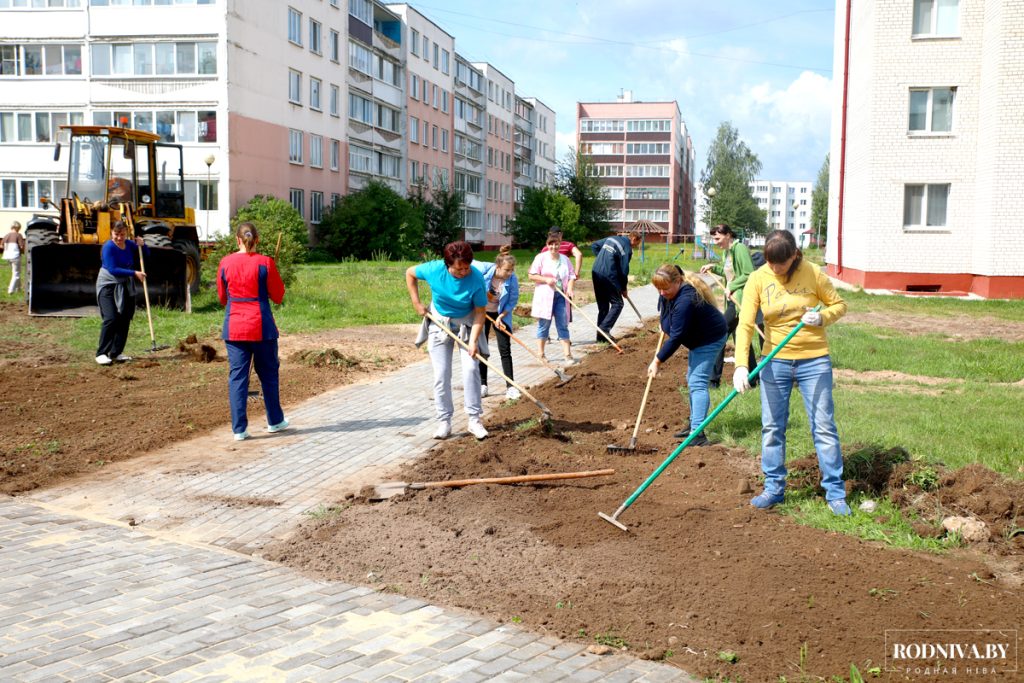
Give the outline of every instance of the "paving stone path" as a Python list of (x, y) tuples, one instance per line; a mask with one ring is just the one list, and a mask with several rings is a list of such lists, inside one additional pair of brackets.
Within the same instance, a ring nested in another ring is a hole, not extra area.
[[(596, 656), (581, 646), (463, 612), (339, 582), (321, 582), (258, 558), (261, 546), (292, 531), (303, 515), (431, 448), (434, 425), (429, 362), (423, 361), (374, 382), (335, 389), (288, 411), (295, 429), (234, 445), (226, 428), (108, 468), (91, 477), (22, 497), (0, 499), (0, 681), (229, 681), (478, 681), (482, 680), (579, 681), (694, 681), (676, 668), (623, 655)], [(553, 374), (514, 344), (516, 379), (527, 386), (548, 380)], [(630, 293), (645, 316), (654, 316), (656, 293), (650, 285)], [(573, 339), (593, 341), (594, 329), (580, 316), (572, 325)], [(628, 305), (615, 331), (619, 335), (638, 324)], [(492, 374), (490, 389), (502, 395), (504, 381)], [(581, 356), (595, 347), (576, 342), (574, 353)], [(499, 396), (484, 399), (487, 411), (501, 403)], [(525, 340), (533, 338), (533, 327), (517, 332)], [(457, 408), (456, 429), (465, 426)], [(595, 319), (596, 305), (585, 310)]]

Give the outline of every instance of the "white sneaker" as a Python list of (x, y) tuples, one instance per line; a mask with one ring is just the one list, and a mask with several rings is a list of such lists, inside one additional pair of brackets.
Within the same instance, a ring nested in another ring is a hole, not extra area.
[(250, 438), (250, 433), (246, 430), (241, 433), (234, 433), (233, 437), (235, 441), (242, 441)]
[(446, 439), (451, 433), (451, 421), (443, 421), (438, 424), (437, 430), (432, 438), (441, 440)]
[(105, 354), (101, 354), (95, 357), (95, 362), (100, 365), (104, 366), (111, 365), (113, 362), (111, 358)]
[(517, 400), (521, 398), (521, 392), (515, 387), (509, 386), (506, 391), (505, 394), (506, 399), (511, 400)]
[(481, 387), (481, 394), (480, 392), (481, 397), (487, 397), (489, 392), (488, 386), (486, 384), (482, 384)]
[(120, 353), (114, 360), (118, 362), (128, 362), (133, 360), (133, 357)]
[(478, 418), (470, 418), (468, 422), (468, 430), (473, 436), (479, 440), (481, 440), (487, 437), (489, 433), (488, 432)]
[(289, 425), (289, 421), (285, 417), (280, 423), (273, 425), (268, 425), (265, 429), (266, 432), (271, 433), (276, 433), (287, 429)]
[(564, 364), (565, 367), (571, 367), (577, 365), (580, 361), (574, 357), (570, 356), (565, 359)]

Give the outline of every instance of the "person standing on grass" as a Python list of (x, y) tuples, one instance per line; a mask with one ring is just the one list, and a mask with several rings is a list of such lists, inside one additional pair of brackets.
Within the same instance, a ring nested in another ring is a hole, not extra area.
[[(514, 379), (511, 346), (512, 316), (519, 299), (519, 287), (515, 270), (516, 260), (509, 245), (503, 245), (493, 263), (474, 261), (473, 265), (483, 276), (488, 300), (483, 327), (483, 338), (488, 341), (492, 325), (490, 318), (496, 320), (495, 334), (504, 373), (508, 379)], [(488, 367), (481, 361), (479, 367), (481, 386), (481, 396), (488, 396)], [(505, 395), (509, 400), (515, 400), (521, 397), (520, 391), (511, 384), (507, 384)]]
[(2, 258), (10, 264), (12, 271), (8, 294), (12, 294), (20, 288), (20, 276), (22, 255), (26, 253), (26, 241), (20, 233), (21, 225), (19, 221), (13, 221), (10, 227), (10, 232), (2, 239)]
[(561, 240), (559, 247), (559, 253), (567, 257), (571, 257), (574, 265), (574, 279), (578, 279), (581, 272), (583, 254), (576, 244), (563, 239), (563, 234), (562, 229), (556, 226), (552, 226), (549, 231), (549, 238), (556, 238)]
[[(529, 270), (530, 280), (536, 284), (532, 303), (531, 316), (538, 319), (537, 335), (539, 355), (544, 359), (552, 320), (555, 322), (558, 338), (562, 345), (566, 366), (575, 365), (578, 361), (573, 357), (571, 349), (571, 339), (568, 324), (571, 320), (571, 309), (565, 297), (573, 297), (573, 288), (576, 275), (568, 258), (558, 252), (562, 238), (549, 235), (545, 250), (536, 256)], [(557, 287), (565, 296), (556, 292)]]
[(430, 286), (432, 299), (429, 312), (467, 344), (469, 351), (460, 346), (465, 411), (468, 417), (468, 431), (478, 439), (484, 439), (488, 434), (482, 423), (481, 380), (478, 356), (488, 356), (486, 337), (481, 338), (488, 298), (483, 275), (473, 267), (473, 249), (466, 241), (456, 241), (444, 246), (443, 258), (407, 268), (406, 283), (411, 301), (418, 315), (425, 318), (416, 342), (417, 346), (427, 342), (433, 369), (434, 380), (433, 385), (438, 426), (433, 438), (446, 439), (451, 433), (451, 422), (454, 411), (451, 380), (454, 340), (427, 317), (428, 309), (420, 300), (417, 281), (423, 280)]
[[(835, 322), (846, 313), (847, 305), (818, 266), (804, 260), (792, 234), (785, 230), (774, 230), (768, 234), (764, 249), (767, 265), (753, 273), (746, 284), (738, 322), (734, 387), (739, 393), (751, 389), (746, 350), (752, 342), (756, 315), (759, 310), (764, 314), (765, 332), (764, 353), (768, 354), (799, 322), (805, 325), (761, 371), (762, 439), (762, 467), (765, 477), (764, 491), (750, 501), (754, 507), (765, 509), (783, 502), (786, 478), (786, 441), (791, 393), (795, 384), (803, 398), (822, 475), (822, 485), (829, 508), (836, 515), (847, 516), (852, 513), (846, 502), (841, 449), (834, 417), (832, 366), (824, 327)], [(821, 310), (811, 310), (820, 304)]]
[(142, 270), (135, 270), (140, 243), (144, 256), (149, 254), (148, 248), (139, 237), (134, 240), (127, 240), (127, 225), (117, 220), (111, 227), (111, 238), (101, 248), (101, 267), (96, 281), (97, 301), (102, 320), (95, 360), (97, 364), (106, 366), (116, 362), (125, 362), (133, 359), (123, 353), (127, 340), (131, 322), (135, 313), (136, 281), (145, 284), (146, 275)]
[[(725, 343), (727, 333), (726, 320), (715, 306), (713, 294), (705, 282), (696, 273), (684, 273), (677, 265), (665, 264), (658, 268), (652, 277), (652, 283), (659, 292), (658, 306), (661, 330), (665, 333), (665, 340), (648, 369), (649, 378), (657, 377), (660, 366), (670, 358), (681, 345), (688, 349), (687, 385), (689, 396), (689, 423), (673, 436), (684, 440), (705, 420), (710, 404), (708, 386), (715, 360)], [(705, 446), (711, 443), (705, 434), (700, 433), (691, 441), (690, 446)]]
[[(597, 326), (612, 338), (611, 332), (623, 308), (623, 296), (627, 293), (629, 268), (632, 251), (640, 242), (642, 236), (639, 230), (633, 230), (627, 235), (612, 236), (593, 242), (590, 247), (596, 258), (592, 270), (592, 278), (598, 309)], [(598, 334), (596, 343), (607, 343), (603, 336)]]
[[(739, 308), (742, 303), (744, 287), (749, 277), (755, 270), (748, 247), (738, 240), (735, 232), (729, 225), (719, 224), (711, 229), (710, 234), (715, 244), (723, 253), (722, 262), (705, 264), (700, 269), (701, 273), (713, 273), (725, 279), (725, 318), (728, 328), (728, 334), (733, 336), (735, 343)], [(725, 351), (723, 347), (715, 362), (710, 384), (714, 388), (719, 387), (724, 367)], [(756, 363), (756, 354), (752, 345), (748, 355), (748, 367), (752, 368)], [(757, 378), (751, 384), (752, 388), (757, 385)]]
[(218, 297), (221, 304), (226, 306), (222, 334), (227, 350), (229, 365), (229, 398), (234, 439), (238, 441), (249, 439), (247, 412), (250, 371), (253, 366), (261, 384), (268, 426), (264, 430), (273, 434), (289, 427), (280, 403), (279, 384), (278, 332), (269, 302), (282, 304), (285, 288), (273, 258), (255, 252), (260, 237), (253, 223), (243, 222), (236, 229), (237, 252), (224, 257), (218, 266), (217, 283)]

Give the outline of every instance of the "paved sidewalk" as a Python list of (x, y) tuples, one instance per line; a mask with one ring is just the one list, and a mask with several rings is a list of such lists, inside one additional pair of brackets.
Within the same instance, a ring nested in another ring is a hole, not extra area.
[[(676, 668), (619, 655), (601, 657), (585, 653), (583, 645), (561, 641), (463, 612), (339, 582), (318, 581), (257, 558), (259, 547), (294, 528), (302, 512), (336, 501), (338, 494), (377, 477), (381, 470), (419, 456), (434, 443), (429, 363), (423, 361), (372, 383), (340, 388), (289, 411), (293, 431), (232, 445), (226, 429), (108, 469), (93, 477), (21, 498), (0, 500), (0, 680), (333, 681), (471, 681), (487, 680), (648, 681), (694, 681)], [(530, 386), (553, 375), (514, 344), (517, 379)], [(643, 314), (654, 316), (655, 291), (647, 286), (632, 293)], [(592, 340), (594, 331), (581, 317), (572, 325), (574, 339)], [(635, 326), (636, 318), (627, 305), (617, 332)], [(502, 394), (503, 380), (492, 375), (490, 389)], [(528, 327), (520, 332), (525, 341), (534, 335)], [(502, 401), (488, 398), (488, 411)]]

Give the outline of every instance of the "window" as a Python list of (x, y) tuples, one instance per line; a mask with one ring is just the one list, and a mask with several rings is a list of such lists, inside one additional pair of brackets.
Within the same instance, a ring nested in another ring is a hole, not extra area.
[(91, 66), (93, 76), (103, 76), (200, 75), (215, 75), (217, 71), (216, 42), (200, 42), (160, 43), (140, 42), (136, 43), (94, 43), (91, 48), (92, 61)]
[(950, 189), (950, 184), (909, 184), (905, 186), (904, 201), (904, 229), (921, 229), (939, 227), (945, 227), (947, 223), (947, 206)]
[(429, 52), (430, 42), (428, 37), (425, 34), (422, 38), (422, 51), (424, 60), (429, 61)]
[(446, 75), (450, 73), (450, 54), (448, 50), (442, 49), (441, 54), (441, 71)]
[(411, 51), (414, 56), (420, 56), (419, 45), (419, 39), (420, 33), (415, 29), (410, 29), (411, 33), (410, 34), (410, 47)]
[[(123, 111), (95, 110), (92, 115), (92, 125), (115, 125), (158, 133), (162, 142), (190, 142), (213, 143), (217, 142), (216, 110), (189, 110)], [(73, 114), (72, 123), (76, 122)]]
[(356, 145), (349, 145), (349, 170), (355, 172), (370, 173), (373, 162), (373, 151)]
[(349, 14), (366, 24), (372, 27), (373, 23), (373, 17), (372, 0), (349, 0)]
[(449, 134), (448, 130), (442, 129), (441, 132), (441, 152), (448, 152), (448, 148)]
[(580, 124), (580, 132), (622, 132), (625, 128), (624, 121), (620, 120), (598, 119), (581, 119)]
[(375, 103), (376, 115), (376, 123), (377, 127), (397, 133), (400, 129), (400, 111)]
[(340, 35), (338, 31), (332, 29), (329, 33), (329, 48), (331, 61), (338, 63), (340, 60)]
[(304, 192), (302, 189), (290, 188), (289, 193), (289, 200), (292, 206), (298, 211), (300, 215), (304, 217)]
[(333, 172), (339, 170), (340, 158), (340, 142), (337, 140), (330, 140), (330, 168)]
[(331, 84), (330, 87), (330, 99), (329, 103), (330, 111), (330, 115), (336, 117), (340, 117), (340, 93), (339, 86)]
[(447, 90), (441, 89), (441, 111), (447, 114), (449, 111), (449, 94)]
[(422, 142), (424, 147), (429, 147), (429, 122), (425, 120), (423, 121)]
[(433, 46), (433, 68), (438, 69), (440, 64), (439, 51), (440, 50), (439, 45), (435, 42)]
[(310, 166), (314, 168), (322, 168), (323, 164), (322, 156), (323, 148), (323, 141), (322, 136), (310, 134)]
[(36, 210), (44, 208), (38, 203), (42, 197), (54, 198), (66, 195), (66, 182), (62, 180), (11, 178), (0, 178), (0, 208), (11, 209), (19, 208)]
[(293, 70), (289, 70), (289, 101), (296, 104), (301, 104), (301, 74), (298, 72)]
[(323, 205), (323, 192), (315, 191), (311, 191), (310, 218), (310, 222), (314, 224), (320, 223), (322, 217)]
[(435, 124), (432, 128), (432, 145), (431, 143), (432, 148), (436, 150), (438, 147), (438, 128)]
[(364, 46), (350, 41), (349, 46), (349, 67), (361, 72), (372, 76), (371, 64), (372, 64), (372, 52)]
[(411, 159), (409, 169), (410, 167), (409, 182), (412, 183), (416, 183), (419, 177), (419, 162)]
[(938, 37), (958, 35), (958, 28), (959, 0), (914, 0), (913, 31), (913, 36), (929, 36)]
[(309, 22), (309, 39), (310, 51), (318, 55), (322, 53), (321, 40), (322, 27), (320, 22), (311, 18)]
[(933, 88), (931, 89), (911, 89), (910, 95), (909, 130), (921, 132), (948, 132), (952, 130), (952, 109), (956, 88)]
[(321, 80), (314, 78), (310, 78), (310, 107), (315, 110), (320, 111), (321, 109)]
[(192, 206), (201, 211), (206, 210), (218, 211), (218, 199), (219, 189), (217, 180), (213, 180), (209, 183), (204, 180), (201, 181), (185, 181), (186, 206)]
[(303, 132), (297, 130), (289, 129), (289, 162), (300, 164), (303, 162)]
[(432, 100), (433, 108), (437, 109), (439, 106), (439, 89), (436, 84), (432, 84)]
[(349, 118), (372, 126), (374, 122), (373, 101), (354, 93), (350, 93), (349, 114)]
[(409, 121), (409, 134), (411, 143), (419, 143), (419, 118), (410, 116)]
[(81, 46), (72, 44), (23, 45), (10, 44), (0, 46), (0, 76), (42, 76), (81, 75)]
[(428, 90), (430, 83), (424, 79), (421, 79), (422, 89), (422, 94), (421, 99), (425, 104), (429, 104), (430, 100), (429, 99)]
[(27, 142), (48, 143), (53, 142), (60, 125), (65, 125), (69, 123), (79, 125), (84, 123), (84, 116), (82, 112), (8, 112), (0, 111), (0, 144), (23, 143)]
[(301, 32), (302, 17), (301, 13), (290, 7), (288, 9), (288, 40), (294, 44), (302, 46), (302, 30)]
[(420, 81), (419, 76), (415, 74), (410, 74), (410, 95), (412, 99), (417, 99), (419, 94), (419, 85)]

